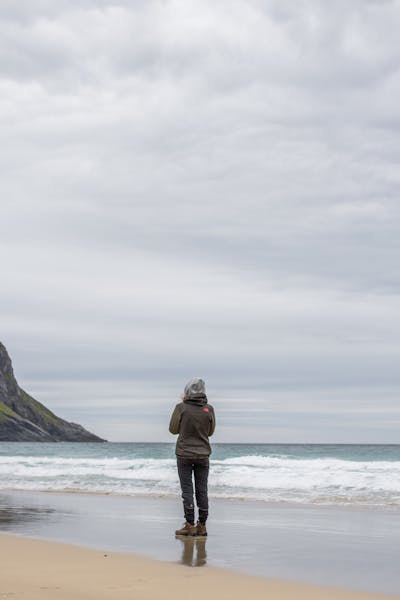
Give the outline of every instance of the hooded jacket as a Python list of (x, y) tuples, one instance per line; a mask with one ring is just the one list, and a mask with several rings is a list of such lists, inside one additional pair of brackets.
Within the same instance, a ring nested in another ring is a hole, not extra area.
[(213, 407), (208, 403), (205, 391), (205, 384), (201, 379), (195, 378), (186, 385), (182, 402), (176, 405), (171, 417), (169, 427), (169, 431), (173, 434), (179, 434), (176, 445), (176, 455), (183, 458), (203, 458), (208, 457), (211, 453), (211, 447), (209, 441), (209, 437), (214, 433), (215, 427), (215, 416)]

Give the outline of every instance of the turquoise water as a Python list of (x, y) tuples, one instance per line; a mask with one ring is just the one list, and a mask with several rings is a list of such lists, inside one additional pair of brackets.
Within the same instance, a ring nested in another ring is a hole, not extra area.
[[(373, 506), (400, 506), (400, 445), (322, 445), (260, 444), (214, 444), (213, 449), (209, 485), (211, 497), (310, 504), (349, 504)], [(174, 444), (133, 443), (81, 444), (31, 444), (2, 442), (0, 446), (0, 490), (91, 492), (133, 496), (139, 495), (160, 496), (176, 495), (178, 487), (174, 450)]]

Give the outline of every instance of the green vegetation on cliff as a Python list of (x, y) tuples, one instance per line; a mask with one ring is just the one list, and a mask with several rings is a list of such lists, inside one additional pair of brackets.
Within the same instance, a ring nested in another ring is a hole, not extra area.
[(10, 419), (10, 417), (14, 418), (18, 415), (3, 402), (0, 401), (0, 422), (2, 421), (6, 421)]
[(33, 398), (23, 390), (21, 388), (21, 396), (25, 403), (34, 411), (44, 420), (54, 424), (60, 422), (60, 419), (53, 413), (42, 404), (38, 401)]
[(47, 441), (102, 442), (103, 440), (77, 424), (68, 422), (58, 417), (50, 410), (19, 387), (13, 372), (11, 360), (4, 345), (0, 343), (0, 441)]

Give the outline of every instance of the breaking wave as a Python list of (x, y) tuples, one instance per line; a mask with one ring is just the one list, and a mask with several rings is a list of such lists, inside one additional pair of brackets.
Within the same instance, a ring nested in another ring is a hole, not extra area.
[[(288, 456), (273, 456), (253, 454), (212, 459), (209, 485), (210, 497), (266, 501), (327, 504), (331, 503), (400, 506), (400, 460), (354, 460), (330, 457), (296, 458)], [(103, 455), (97, 457), (75, 456), (0, 455), (0, 490), (12, 489), (46, 491), (70, 491), (115, 494), (164, 496), (179, 494), (179, 488), (175, 459), (162, 457), (108, 457)]]

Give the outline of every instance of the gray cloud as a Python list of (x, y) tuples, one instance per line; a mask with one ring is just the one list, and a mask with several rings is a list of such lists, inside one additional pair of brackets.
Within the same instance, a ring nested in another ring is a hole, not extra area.
[[(159, 436), (163, 426), (158, 411), (147, 413), (141, 397), (160, 397), (160, 381), (165, 383), (164, 403), (194, 374), (203, 375), (221, 400), (223, 440), (239, 435), (240, 419), (229, 421), (228, 401), (239, 389), (250, 412), (246, 439), (253, 439), (251, 425), (265, 423), (265, 439), (315, 440), (340, 438), (341, 425), (351, 419), (345, 439), (393, 441), (395, 434), (387, 429), (387, 416), (397, 408), (399, 343), (399, 219), (398, 192), (400, 52), (397, 41), (400, 14), (396, 2), (325, 3), (314, 0), (294, 3), (280, 2), (117, 2), (99, 1), (0, 3), (0, 92), (2, 211), (0, 226), (0, 249), (2, 260), (1, 337), (13, 356), (21, 384), (28, 383), (37, 395), (69, 414), (82, 402), (87, 418), (100, 407), (99, 390), (118, 388), (119, 399), (93, 423), (108, 437)], [(285, 427), (266, 416), (254, 418), (259, 393), (270, 405), (278, 392), (283, 394), (275, 413), (287, 419)], [(318, 418), (326, 393), (337, 411), (333, 420)], [(363, 404), (362, 397), (372, 390), (375, 406), (385, 403), (381, 419)], [(146, 423), (138, 430), (126, 424), (126, 413)], [(308, 393), (315, 399), (315, 418), (307, 406)], [(360, 412), (360, 428), (348, 415)], [(94, 384), (91, 395), (85, 382)], [(287, 397), (295, 391), (296, 403)]]

